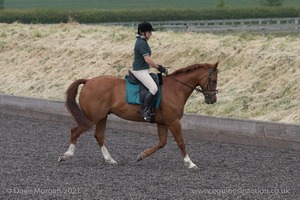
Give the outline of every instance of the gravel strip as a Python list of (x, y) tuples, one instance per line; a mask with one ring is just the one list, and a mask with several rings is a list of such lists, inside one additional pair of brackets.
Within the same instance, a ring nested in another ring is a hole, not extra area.
[(75, 124), (66, 122), (57, 122), (0, 114), (0, 131), (1, 139), (0, 143), (1, 176), (0, 199), (223, 199), (299, 199), (300, 195), (299, 187), (300, 183), (299, 171), (300, 167), (300, 156), (299, 151), (266, 148), (253, 146), (219, 143), (196, 140), (186, 140), (187, 149), (191, 158), (200, 169), (192, 170), (184, 166), (180, 152), (173, 138), (169, 136), (167, 145), (156, 153), (140, 162), (136, 162), (136, 158), (139, 153), (157, 143), (158, 139), (156, 135), (150, 135), (117, 131), (109, 129), (106, 130), (106, 141), (108, 149), (114, 159), (118, 161), (119, 165), (109, 165), (105, 163), (98, 145), (93, 136), (93, 131), (89, 131), (80, 137), (77, 146), (75, 156), (66, 162), (57, 162), (58, 157), (67, 150), (69, 145), (70, 129)]

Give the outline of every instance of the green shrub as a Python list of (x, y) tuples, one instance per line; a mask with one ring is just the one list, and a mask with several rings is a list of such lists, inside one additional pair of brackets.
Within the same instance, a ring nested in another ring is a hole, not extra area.
[(283, 0), (261, 0), (261, 4), (265, 6), (281, 6), (283, 4)]
[(2, 9), (0, 12), (0, 23), (12, 23), (17, 21), (21, 23), (56, 23), (74, 21), (81, 23), (92, 23), (115, 22), (135, 22), (147, 20), (148, 21), (161, 21), (184, 20), (198, 20), (221, 19), (235, 19), (258, 18), (272, 18), (295, 17), (300, 17), (300, 7), (260, 7), (258, 8), (243, 8), (235, 9), (231, 8), (215, 9), (203, 9), (199, 10), (185, 9), (166, 9), (144, 10), (91, 10), (73, 10), (75, 11), (59, 9), (41, 9), (19, 10), (12, 10)]
[(4, 7), (4, 0), (0, 0), (0, 9), (3, 9)]

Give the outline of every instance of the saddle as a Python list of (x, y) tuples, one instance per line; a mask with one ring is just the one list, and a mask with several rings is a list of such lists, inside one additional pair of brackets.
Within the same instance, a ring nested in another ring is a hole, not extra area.
[[(128, 104), (132, 104), (143, 105), (144, 99), (148, 91), (148, 89), (129, 71), (128, 75), (125, 76), (126, 84), (126, 100)], [(150, 112), (151, 110), (151, 118), (150, 123), (154, 123), (155, 117), (155, 112), (158, 107), (159, 107), (161, 100), (162, 95), (161, 92), (162, 78), (162, 74), (160, 73), (158, 74), (150, 73), (150, 77), (151, 76), (158, 87), (158, 91), (155, 96), (152, 102)]]

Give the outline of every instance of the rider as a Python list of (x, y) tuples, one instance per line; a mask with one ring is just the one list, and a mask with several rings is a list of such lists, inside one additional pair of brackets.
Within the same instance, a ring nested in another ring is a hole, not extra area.
[(150, 121), (150, 112), (149, 108), (154, 97), (158, 90), (157, 86), (152, 78), (149, 74), (150, 67), (156, 68), (159, 72), (163, 73), (167, 73), (167, 70), (162, 66), (157, 64), (152, 60), (151, 55), (151, 49), (147, 41), (149, 40), (152, 34), (152, 31), (155, 31), (152, 26), (149, 22), (143, 22), (138, 25), (138, 35), (136, 38), (136, 42), (134, 48), (134, 56), (133, 69), (130, 70), (134, 75), (144, 86), (148, 88), (148, 92), (145, 96), (144, 102), (141, 111), (141, 115), (145, 121)]

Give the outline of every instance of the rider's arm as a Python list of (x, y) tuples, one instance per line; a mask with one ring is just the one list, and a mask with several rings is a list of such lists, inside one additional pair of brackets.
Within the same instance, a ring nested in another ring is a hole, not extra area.
[(158, 67), (158, 66), (152, 59), (149, 55), (145, 55), (144, 58), (147, 63), (152, 67), (157, 69)]

